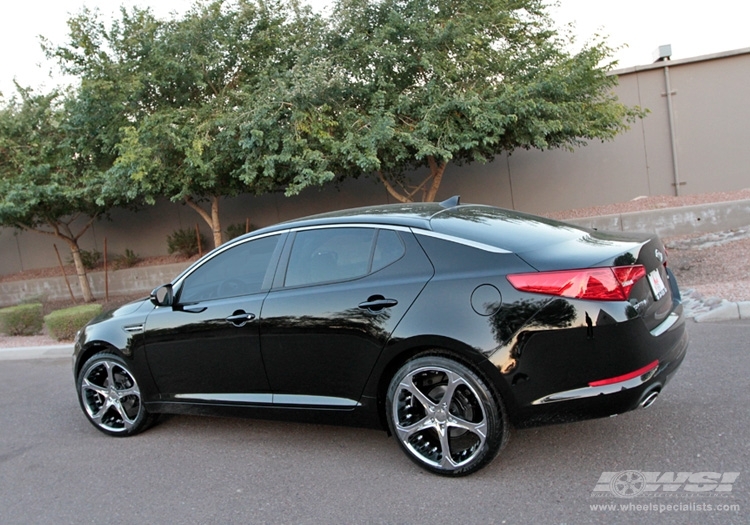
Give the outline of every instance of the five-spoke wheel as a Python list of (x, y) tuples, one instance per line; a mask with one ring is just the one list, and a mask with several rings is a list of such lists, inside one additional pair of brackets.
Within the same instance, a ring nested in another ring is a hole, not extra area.
[(126, 362), (118, 356), (108, 353), (99, 353), (90, 358), (84, 365), (78, 377), (77, 385), (80, 403), (90, 422), (102, 432), (117, 436), (127, 436), (135, 434), (145, 429), (152, 422), (153, 418), (144, 407), (139, 387)]
[(507, 426), (505, 415), (499, 401), (476, 374), (464, 365), (450, 358), (428, 355), (408, 361), (394, 376), (389, 387), (386, 410), (391, 431), (409, 457), (419, 465), (433, 472), (453, 476), (469, 474), (483, 467), (495, 457), (506, 440)]

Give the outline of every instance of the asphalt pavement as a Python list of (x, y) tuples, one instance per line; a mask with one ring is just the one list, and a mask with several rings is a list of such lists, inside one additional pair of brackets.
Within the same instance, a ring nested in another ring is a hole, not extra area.
[(490, 466), (467, 478), (449, 479), (427, 473), (407, 459), (393, 439), (376, 430), (268, 421), (179, 416), (164, 417), (154, 428), (130, 439), (104, 436), (88, 423), (78, 405), (68, 358), (0, 362), (0, 523), (18, 525), (44, 523), (285, 524), (555, 524), (642, 523), (687, 524), (750, 524), (750, 410), (750, 352), (747, 345), (750, 321), (732, 321), (723, 323), (689, 323), (691, 345), (682, 366), (653, 406), (611, 418), (512, 431), (508, 445)]

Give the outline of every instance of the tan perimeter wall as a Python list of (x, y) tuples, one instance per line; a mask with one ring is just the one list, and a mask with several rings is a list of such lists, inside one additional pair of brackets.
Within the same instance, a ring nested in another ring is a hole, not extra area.
[[(463, 202), (474, 202), (539, 213), (614, 203), (650, 195), (675, 195), (675, 159), (680, 195), (750, 188), (750, 52), (749, 48), (703, 57), (656, 64), (617, 71), (619, 82), (616, 92), (621, 102), (649, 109), (648, 117), (632, 125), (630, 130), (608, 143), (593, 142), (574, 151), (518, 151), (498, 156), (494, 161), (484, 165), (448, 166), (438, 197), (439, 201), (459, 193)], [(346, 182), (339, 187), (310, 188), (294, 198), (281, 195), (245, 196), (223, 200), (221, 213), (223, 227), (249, 219), (256, 228), (300, 216), (349, 207), (393, 202), (382, 185), (367, 177)], [(130, 249), (143, 257), (163, 255), (167, 252), (166, 236), (178, 228), (192, 228), (202, 222), (192, 210), (180, 204), (164, 202), (136, 213), (112, 209), (109, 220), (99, 220), (83, 237), (80, 244), (83, 249), (102, 251), (105, 237), (110, 257)], [(65, 262), (71, 257), (63, 241), (39, 233), (0, 229), (0, 275), (36, 268), (56, 266), (55, 242)], [(670, 122), (666, 84), (668, 79), (671, 86), (672, 118)], [(210, 240), (208, 228), (204, 223), (199, 226)]]

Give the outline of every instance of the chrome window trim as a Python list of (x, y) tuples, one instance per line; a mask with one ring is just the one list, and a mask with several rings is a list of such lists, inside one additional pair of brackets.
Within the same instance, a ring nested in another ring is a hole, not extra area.
[(434, 232), (435, 231), (412, 228), (411, 231), (416, 235), (422, 235), (460, 244), (492, 253), (505, 254), (513, 253), (511, 251), (483, 243), (478, 242), (451, 235)]
[(386, 224), (364, 223), (342, 223), (340, 224), (327, 224), (307, 226), (303, 226), (292, 228), (288, 231), (293, 232), (297, 232), (324, 229), (347, 228), (357, 228), (378, 229), (391, 230), (405, 232), (411, 232), (411, 228), (396, 225)]
[(305, 226), (289, 229), (293, 232), (313, 230), (318, 229), (341, 228), (371, 228), (391, 230), (403, 232), (409, 232), (418, 235), (423, 235), (455, 243), (482, 250), (487, 252), (501, 254), (508, 254), (513, 252), (508, 250), (483, 243), (466, 239), (452, 235), (444, 234), (416, 227), (408, 227), (388, 224), (366, 223), (342, 223), (340, 224), (330, 224)]

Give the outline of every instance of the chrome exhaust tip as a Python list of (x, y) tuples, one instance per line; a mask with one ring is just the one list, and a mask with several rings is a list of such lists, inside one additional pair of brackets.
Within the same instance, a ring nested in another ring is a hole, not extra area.
[(660, 392), (659, 390), (653, 390), (642, 400), (640, 404), (640, 408), (647, 408), (653, 404), (656, 400)]

